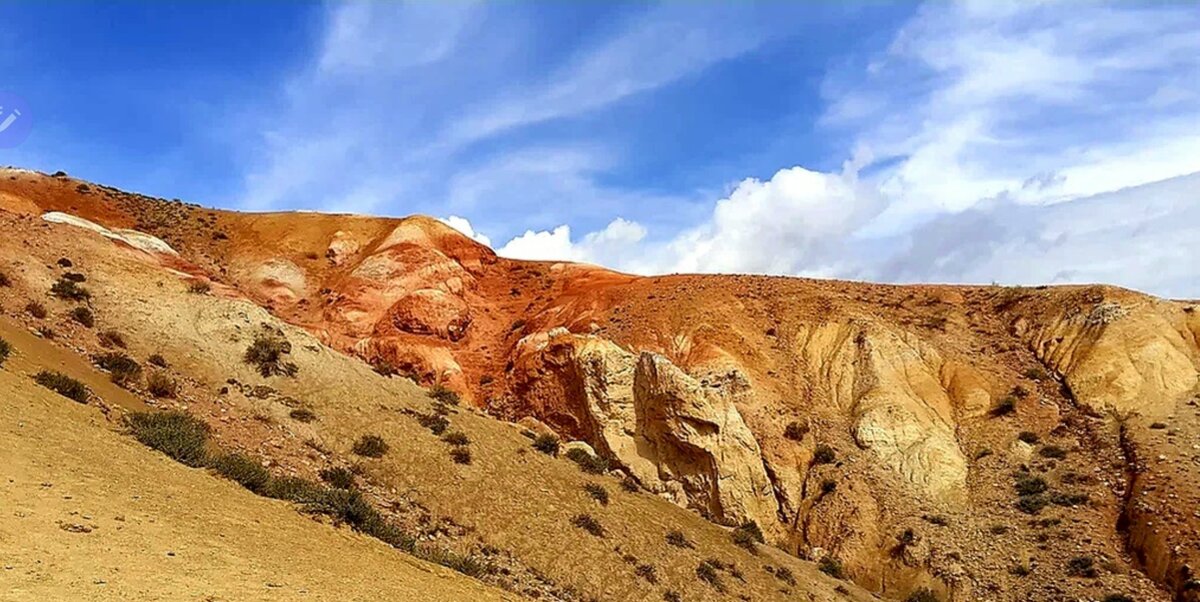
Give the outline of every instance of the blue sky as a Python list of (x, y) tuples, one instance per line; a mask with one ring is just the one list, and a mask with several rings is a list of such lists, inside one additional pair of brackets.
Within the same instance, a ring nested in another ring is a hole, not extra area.
[(1195, 256), (1200, 147), (1200, 11), (1195, 4), (1007, 3), (995, 1), (956, 3), (466, 3), (18, 3), (0, 3), (0, 90), (25, 97), (36, 121), (30, 138), (14, 149), (0, 149), (0, 163), (72, 175), (150, 194), (243, 210), (310, 209), (396, 215), (424, 213), (443, 218), (509, 256), (590, 261), (640, 273), (681, 271), (778, 273), (891, 281), (1113, 282), (1165, 295), (1200, 296), (1196, 272), (1175, 265)]

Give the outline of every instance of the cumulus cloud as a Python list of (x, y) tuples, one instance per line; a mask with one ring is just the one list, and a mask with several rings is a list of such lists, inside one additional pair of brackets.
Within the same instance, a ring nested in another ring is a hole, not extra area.
[(450, 216), (443, 219), (439, 218), (442, 222), (468, 237), (480, 243), (490, 247), (492, 244), (490, 238), (482, 233), (476, 232), (471, 223), (465, 218), (457, 216)]
[(563, 225), (548, 231), (529, 231), (511, 240), (496, 251), (502, 256), (515, 259), (538, 260), (562, 260), (613, 265), (621, 265), (625, 257), (638, 253), (638, 246), (646, 236), (647, 230), (641, 225), (618, 217), (601, 230), (586, 234), (580, 241), (572, 241), (570, 226)]

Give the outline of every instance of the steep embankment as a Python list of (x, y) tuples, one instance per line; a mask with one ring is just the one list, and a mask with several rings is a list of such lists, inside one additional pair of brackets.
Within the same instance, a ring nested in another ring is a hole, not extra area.
[(495, 416), (585, 441), (645, 489), (725, 525), (754, 520), (779, 547), (805, 559), (840, 565), (855, 582), (899, 599), (922, 586), (951, 599), (1052, 600), (1126, 593), (1140, 599), (1168, 599), (1141, 571), (1185, 600), (1199, 552), (1192, 537), (1200, 518), (1181, 508), (1165, 523), (1152, 516), (1196, 495), (1196, 447), (1188, 437), (1198, 362), (1196, 321), (1190, 306), (1108, 287), (994, 287), (901, 286), (745, 276), (676, 276), (639, 278), (579, 264), (507, 261), (435, 220), (304, 214), (237, 214), (151, 199), (61, 178), (21, 175), (0, 184), (11, 212), (68, 212), (115, 229), (131, 228), (163, 238), (179, 255), (153, 254), (160, 265), (213, 282), (216, 294), (248, 299), (332, 346), (425, 384), (444, 383)]

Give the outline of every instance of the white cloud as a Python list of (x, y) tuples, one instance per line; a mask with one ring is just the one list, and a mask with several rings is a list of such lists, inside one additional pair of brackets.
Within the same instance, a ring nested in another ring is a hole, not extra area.
[(625, 257), (637, 251), (647, 232), (642, 225), (618, 217), (601, 230), (587, 234), (578, 242), (572, 242), (570, 226), (563, 225), (548, 231), (529, 231), (511, 240), (497, 251), (499, 255), (514, 259), (571, 261), (593, 263), (605, 262), (609, 265), (621, 265)]
[(489, 237), (480, 232), (476, 232), (468, 220), (458, 216), (451, 216), (439, 220), (447, 225), (468, 237), (480, 243), (490, 247), (492, 243)]

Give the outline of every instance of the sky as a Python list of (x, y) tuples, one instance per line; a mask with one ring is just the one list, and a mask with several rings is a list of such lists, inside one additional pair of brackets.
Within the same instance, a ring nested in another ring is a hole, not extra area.
[(1107, 282), (1175, 298), (1200, 298), (1200, 6), (1193, 2), (861, 2), (477, 3), (448, 0), (404, 3), (0, 3), (0, 123), (18, 105), (27, 130), (17, 145), (0, 130), (0, 163), (74, 176), (161, 197), (247, 211), (312, 210), (387, 215), (431, 214), (511, 258), (585, 261), (635, 273), (740, 272), (879, 281), (1044, 284)]

